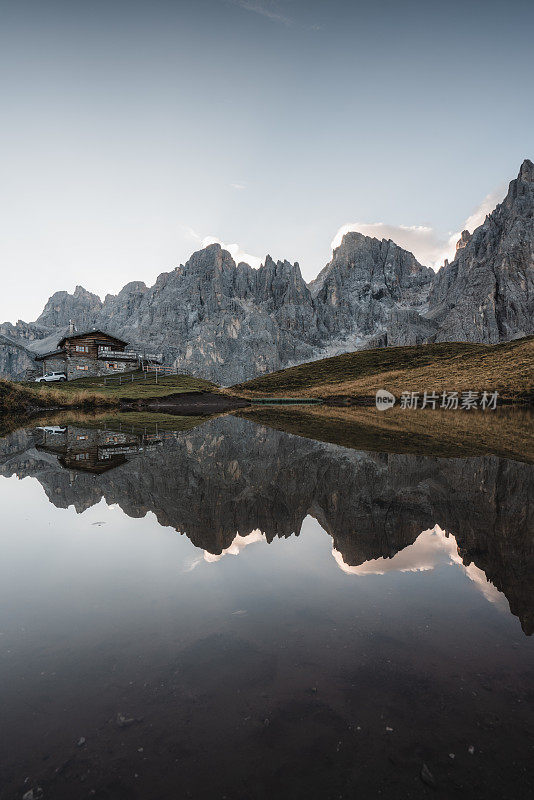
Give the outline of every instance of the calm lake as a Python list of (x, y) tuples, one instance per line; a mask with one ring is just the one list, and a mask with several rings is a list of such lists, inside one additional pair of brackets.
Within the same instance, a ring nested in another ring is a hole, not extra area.
[(16, 430), (0, 441), (0, 798), (135, 800), (187, 798), (241, 800), (272, 798), (531, 798), (534, 791), (534, 466), (491, 454), (457, 457), (357, 450), (293, 435), (234, 416), (159, 425), (156, 418), (135, 426), (122, 422), (69, 422)]

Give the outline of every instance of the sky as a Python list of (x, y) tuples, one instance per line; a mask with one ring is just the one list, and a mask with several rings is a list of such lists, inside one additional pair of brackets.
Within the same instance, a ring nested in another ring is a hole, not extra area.
[(440, 264), (468, 219), (472, 229), (502, 197), (524, 158), (534, 158), (534, 104), (532, 94), (534, 4), (520, 0), (473, 2), (318, 0), (57, 0), (0, 0), (0, 271), (0, 320), (35, 319), (52, 292), (81, 285), (103, 297), (135, 279), (152, 284), (159, 273), (185, 262), (191, 253), (213, 240), (225, 243), (236, 257), (258, 267), (266, 255), (299, 262), (305, 279), (310, 281), (331, 257), (331, 248), (349, 228), (396, 241), (432, 267)]

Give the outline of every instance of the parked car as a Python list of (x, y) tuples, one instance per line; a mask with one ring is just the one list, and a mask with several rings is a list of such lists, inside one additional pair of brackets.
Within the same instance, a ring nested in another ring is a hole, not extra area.
[(66, 427), (56, 426), (38, 426), (37, 429), (50, 434), (61, 434), (66, 432)]
[(59, 372), (50, 372), (36, 378), (35, 377), (35, 382), (59, 382), (66, 381), (67, 377), (65, 373)]

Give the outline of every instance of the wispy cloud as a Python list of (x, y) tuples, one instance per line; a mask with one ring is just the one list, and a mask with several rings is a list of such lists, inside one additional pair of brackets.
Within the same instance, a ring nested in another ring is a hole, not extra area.
[(467, 219), (464, 224), (463, 230), (468, 230), (471, 232), (478, 227), (484, 222), (486, 216), (492, 212), (503, 197), (506, 191), (506, 185), (502, 184), (495, 190), (487, 195), (484, 199), (471, 215)]
[(256, 269), (260, 267), (262, 262), (261, 258), (250, 254), (244, 251), (238, 243), (231, 243), (229, 244), (214, 236), (205, 236), (201, 242), (201, 247), (204, 248), (212, 244), (220, 244), (223, 249), (229, 252), (236, 263), (244, 262)]
[(277, 0), (228, 0), (234, 5), (238, 6), (244, 10), (258, 14), (274, 22), (280, 23), (289, 26), (294, 24), (294, 20), (287, 16), (281, 11), (280, 4)]
[(236, 190), (242, 190), (246, 189), (246, 184), (242, 183), (232, 183), (230, 184), (231, 188), (232, 188)]
[[(382, 239), (390, 239), (400, 246), (413, 253), (420, 263), (431, 267), (436, 270), (443, 265), (445, 259), (452, 260), (455, 254), (456, 244), (461, 235), (461, 231), (450, 232), (448, 236), (440, 235), (435, 229), (429, 226), (413, 225), (414, 226), (392, 225), (381, 222), (356, 222), (343, 224), (338, 230), (331, 243), (332, 249), (339, 246), (345, 233), (352, 231), (357, 231), (365, 235)], [(483, 223), (487, 214), (491, 213), (504, 194), (504, 187), (501, 186), (493, 192), (487, 195), (477, 208), (466, 220), (461, 230), (468, 230), (472, 233), (477, 227)]]
[[(221, 554), (212, 554), (207, 551), (204, 551), (204, 560), (209, 563), (214, 563), (221, 560), (226, 555), (239, 555), (243, 549), (252, 544), (266, 541), (265, 535), (258, 529), (245, 536), (236, 535), (233, 541), (229, 547), (223, 550)], [(246, 612), (234, 612), (234, 616)]]
[(242, 249), (238, 243), (226, 243), (218, 237), (210, 235), (203, 237), (189, 226), (182, 226), (185, 236), (190, 240), (198, 244), (202, 249), (212, 244), (220, 244), (222, 248), (228, 251), (236, 263), (244, 262), (256, 269), (261, 266), (263, 259), (248, 253)]
[(183, 232), (184, 237), (189, 240), (195, 242), (200, 242), (202, 238), (194, 229), (189, 226), (185, 225), (180, 225)]
[(380, 558), (364, 562), (356, 566), (351, 566), (346, 564), (341, 553), (334, 548), (332, 550), (333, 557), (340, 569), (347, 574), (363, 577), (369, 575), (383, 575), (390, 572), (420, 572), (432, 570), (450, 564), (457, 565), (475, 585), (488, 601), (508, 611), (509, 607), (506, 597), (489, 582), (484, 572), (473, 564), (465, 566), (463, 560), (458, 551), (458, 547), (455, 537), (437, 526), (433, 528), (422, 532), (413, 544), (396, 553), (392, 558)]

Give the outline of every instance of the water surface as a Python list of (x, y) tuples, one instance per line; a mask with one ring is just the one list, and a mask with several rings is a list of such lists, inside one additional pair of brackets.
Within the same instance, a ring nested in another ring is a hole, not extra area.
[(467, 797), (526, 798), (532, 794), (534, 641), (533, 466), (489, 454), (458, 458), (361, 451), (296, 436), (231, 416), (207, 421), (188, 431), (77, 423), (16, 431), (0, 441), (0, 500), (3, 516), (0, 544), (0, 798), (12, 799), (41, 786), (44, 798), (242, 798)]

